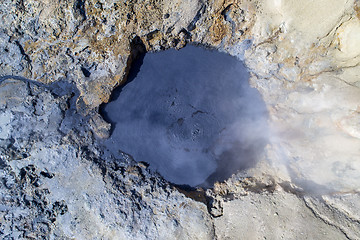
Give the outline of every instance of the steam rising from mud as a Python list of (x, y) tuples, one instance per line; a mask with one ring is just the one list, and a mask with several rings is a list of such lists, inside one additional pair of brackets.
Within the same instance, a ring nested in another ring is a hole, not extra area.
[(242, 62), (226, 54), (215, 51), (210, 51), (199, 47), (188, 46), (178, 51), (168, 50), (163, 52), (147, 54), (132, 65), (128, 83), (115, 91), (112, 101), (103, 107), (102, 113), (106, 120), (112, 123), (114, 127), (112, 135), (105, 143), (110, 150), (115, 154), (120, 151), (130, 154), (137, 161), (144, 161), (149, 163), (151, 168), (159, 172), (164, 178), (173, 183), (209, 187), (216, 181), (223, 181), (239, 170), (254, 166), (263, 154), (268, 137), (267, 114), (265, 105), (256, 89), (250, 87), (248, 81), (249, 75)]

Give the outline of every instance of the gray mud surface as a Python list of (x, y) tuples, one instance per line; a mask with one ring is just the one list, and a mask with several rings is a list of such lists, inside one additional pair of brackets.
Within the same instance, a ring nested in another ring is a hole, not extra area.
[(223, 181), (239, 170), (248, 168), (255, 165), (263, 151), (267, 136), (267, 116), (266, 107), (257, 90), (250, 87), (248, 81), (249, 75), (244, 65), (239, 60), (224, 53), (207, 50), (200, 47), (188, 46), (180, 50), (168, 50), (163, 52), (146, 54), (145, 57), (137, 60), (129, 77), (129, 82), (116, 90), (114, 100), (103, 107), (103, 115), (115, 126), (112, 135), (104, 144), (114, 152), (120, 150), (129, 154), (137, 161), (144, 161), (149, 163), (151, 168), (157, 171), (169, 181), (178, 184), (210, 186), (216, 181)]

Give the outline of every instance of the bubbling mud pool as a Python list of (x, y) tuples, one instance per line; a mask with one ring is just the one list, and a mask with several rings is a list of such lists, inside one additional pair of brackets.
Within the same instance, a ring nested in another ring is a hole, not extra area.
[(238, 171), (254, 166), (258, 160), (262, 157), (267, 140), (267, 113), (265, 105), (258, 91), (248, 85), (249, 74), (241, 61), (224, 53), (193, 46), (188, 46), (180, 50), (168, 50), (160, 52), (147, 54), (133, 62), (127, 83), (114, 91), (111, 102), (101, 107), (100, 111), (106, 120), (113, 124), (113, 130), (110, 138), (104, 141), (108, 149), (116, 155), (119, 151), (129, 154), (137, 161), (143, 161), (149, 163), (151, 169), (158, 172), (167, 180), (175, 184), (194, 186), (210, 187), (217, 181), (223, 181)]

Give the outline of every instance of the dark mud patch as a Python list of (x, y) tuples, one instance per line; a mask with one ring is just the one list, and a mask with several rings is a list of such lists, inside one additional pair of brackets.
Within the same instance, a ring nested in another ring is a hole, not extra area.
[(249, 75), (243, 63), (235, 58), (226, 54), (193, 46), (188, 46), (178, 51), (171, 50), (155, 53), (149, 53), (133, 62), (129, 75), (127, 83), (114, 91), (111, 102), (101, 107), (100, 112), (106, 120), (112, 123), (114, 127), (111, 137), (104, 141), (105, 146), (116, 155), (119, 151), (128, 153), (137, 161), (144, 161), (150, 164), (151, 169), (159, 172), (164, 178), (173, 183), (194, 186), (211, 187), (215, 181), (223, 181), (239, 170), (246, 169), (254, 166), (263, 153), (267, 138), (267, 113), (265, 105), (258, 91), (250, 86), (248, 81)]

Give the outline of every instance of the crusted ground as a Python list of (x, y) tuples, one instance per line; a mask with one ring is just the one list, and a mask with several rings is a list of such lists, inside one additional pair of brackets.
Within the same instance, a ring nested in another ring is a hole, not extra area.
[[(256, 1), (86, 1), (4, 0), (0, 6), (1, 25), (0, 34), (0, 185), (0, 236), (6, 239), (235, 239), (240, 236), (245, 239), (320, 239), (359, 239), (359, 207), (360, 108), (359, 71), (360, 49), (358, 45), (360, 24), (358, 1)], [(100, 104), (108, 101), (113, 88), (125, 81), (132, 61), (141, 52), (183, 47), (186, 43), (194, 43), (224, 51), (245, 61), (252, 76), (249, 82), (261, 92), (269, 111), (272, 134), (265, 159), (254, 169), (238, 174), (206, 191), (180, 191), (147, 169), (146, 164), (138, 163), (122, 153), (113, 157), (99, 143), (102, 137), (108, 137), (110, 127), (97, 112)]]

